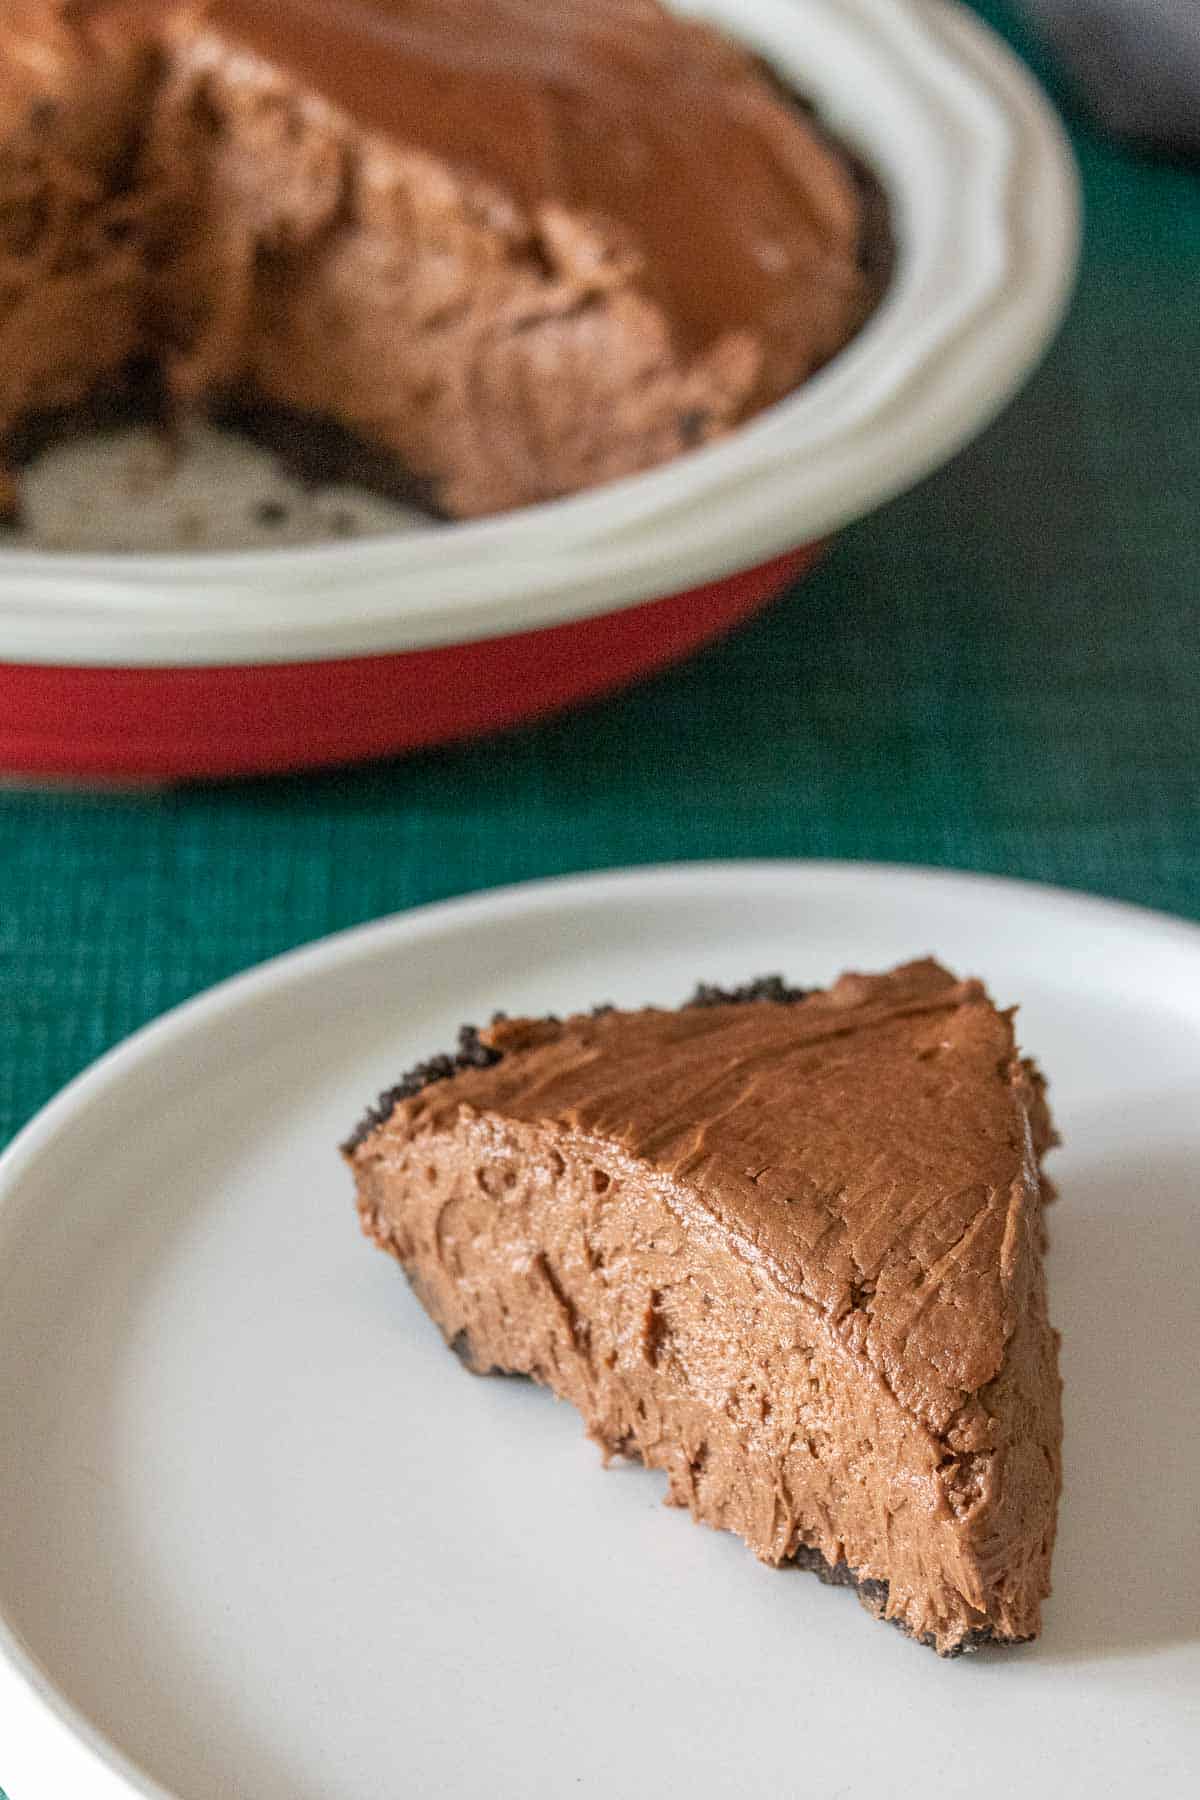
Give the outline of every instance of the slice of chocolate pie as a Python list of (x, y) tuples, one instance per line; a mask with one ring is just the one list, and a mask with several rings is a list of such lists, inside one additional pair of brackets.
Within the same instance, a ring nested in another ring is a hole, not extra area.
[(942, 1654), (1035, 1637), (1048, 1584), (1060, 1479), (1060, 1381), (1044, 1286), (1041, 1155), (1054, 1140), (1040, 1075), (1015, 1052), (1011, 1014), (996, 1010), (982, 986), (924, 961), (879, 976), (844, 975), (830, 990), (803, 995), (770, 981), (731, 994), (705, 988), (682, 1010), (605, 1011), (563, 1020), (499, 1020), (388, 1093), (347, 1145), (364, 1231), (399, 1259), (427, 1310), (473, 1369), (527, 1373), (574, 1403), (605, 1454), (630, 1454), (667, 1473), (670, 1501), (707, 1523), (737, 1531), (763, 1561), (809, 1567)]

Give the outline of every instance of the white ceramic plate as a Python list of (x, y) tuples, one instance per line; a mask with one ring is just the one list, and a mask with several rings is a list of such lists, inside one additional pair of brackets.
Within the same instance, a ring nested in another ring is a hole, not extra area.
[[(1179, 922), (1031, 886), (862, 865), (688, 866), (526, 887), (416, 913), (319, 944), (200, 998), (110, 1055), (33, 1122), (0, 1165), (0, 1779), (13, 1799), (398, 1800), (400, 1796), (867, 1795), (1182, 1796), (1200, 1758), (1196, 1412), (1200, 1038), (1200, 933)], [(526, 1383), (466, 1377), (391, 1264), (361, 1241), (335, 1144), (380, 1085), (488, 1011), (679, 1000), (699, 977), (729, 981), (776, 968), (806, 982), (932, 950), (1021, 1003), (1021, 1039), (1048, 1067), (1064, 1136), (1050, 1270), (1054, 1316), (1064, 1332), (1068, 1464), (1053, 1596), (1038, 1646), (947, 1664), (872, 1622), (847, 1594), (759, 1566), (742, 1546), (661, 1507), (662, 1479), (632, 1467), (604, 1473), (575, 1416)]]

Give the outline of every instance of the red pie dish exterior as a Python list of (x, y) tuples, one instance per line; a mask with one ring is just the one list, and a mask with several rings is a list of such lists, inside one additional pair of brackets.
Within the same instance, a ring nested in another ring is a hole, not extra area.
[(292, 663), (135, 669), (0, 664), (0, 767), (20, 775), (121, 783), (262, 775), (375, 758), (503, 729), (605, 693), (678, 660), (747, 619), (806, 571), (821, 552), (814, 545), (725, 580), (609, 615), (489, 640), (393, 655)]

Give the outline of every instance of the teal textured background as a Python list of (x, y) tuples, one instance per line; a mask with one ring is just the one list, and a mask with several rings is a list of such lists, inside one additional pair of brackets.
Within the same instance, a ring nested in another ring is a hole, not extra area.
[[(343, 925), (469, 889), (569, 870), (680, 858), (775, 855), (896, 859), (1038, 877), (1200, 916), (1200, 184), (1196, 171), (1141, 160), (1106, 144), (1072, 113), (1090, 210), (1083, 284), (1067, 327), (1036, 380), (994, 428), (948, 469), (841, 537), (818, 572), (757, 622), (689, 664), (622, 697), (492, 742), (315, 778), (120, 797), (0, 793), (0, 1140), (14, 1130), (73, 1073), (133, 1028), (218, 978)], [(979, 8), (1027, 51), (1018, 23), (1001, 0)]]

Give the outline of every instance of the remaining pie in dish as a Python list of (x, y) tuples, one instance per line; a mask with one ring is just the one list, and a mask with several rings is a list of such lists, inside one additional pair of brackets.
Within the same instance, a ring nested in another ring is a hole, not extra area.
[(647, 0), (147, 0), (7, 0), (0, 14), (0, 454), (19, 465), (23, 433), (150, 375), (169, 415), (195, 410), (247, 419), (324, 420), (394, 458), (412, 492), (444, 516), (476, 516), (561, 495), (653, 466), (714, 439), (800, 383), (846, 344), (876, 303), (886, 271), (888, 233), (880, 189), (746, 49)]
[(765, 1562), (800, 1565), (857, 1590), (862, 1604), (944, 1655), (1036, 1637), (1049, 1580), (1060, 1480), (1060, 1378), (1045, 1294), (1042, 1155), (1054, 1141), (1042, 1076), (1016, 1051), (1011, 1014), (997, 1010), (982, 987), (926, 960), (879, 975), (844, 974), (829, 990), (802, 994), (773, 979), (733, 993), (703, 988), (690, 1006), (492, 1023), (388, 1092), (347, 1145), (364, 1231), (400, 1261), (425, 1307), (471, 1369), (524, 1372), (573, 1402), (606, 1455), (632, 1455), (667, 1473), (670, 1499), (704, 1522), (736, 1531)]

